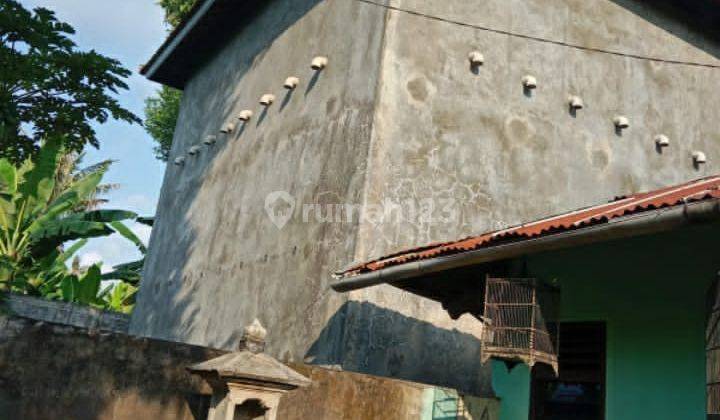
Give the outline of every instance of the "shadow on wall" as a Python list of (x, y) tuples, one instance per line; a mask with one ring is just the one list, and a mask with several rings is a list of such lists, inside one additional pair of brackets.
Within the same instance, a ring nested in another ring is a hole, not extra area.
[[(689, 1), (675, 0), (655, 0), (651, 2), (632, 0), (609, 0), (614, 3), (655, 25), (662, 28), (696, 47), (720, 59), (720, 18), (720, 9), (714, 1), (710, 0)], [(708, 42), (706, 35), (710, 37), (715, 42)], [(687, 27), (692, 28), (689, 32)]]
[(13, 419), (124, 419), (151, 418), (156, 420), (173, 419), (192, 420), (205, 418), (209, 404), (209, 391), (202, 382), (185, 371), (185, 366), (218, 356), (224, 352), (179, 344), (131, 337), (117, 333), (93, 332), (75, 327), (47, 324), (22, 318), (3, 316), (0, 321), (0, 418)]
[(278, 413), (278, 419), (293, 420), (297, 419), (330, 420), (344, 419), (443, 420), (471, 419), (476, 420), (497, 420), (499, 416), (499, 401), (494, 398), (481, 398), (460, 394), (452, 390), (420, 385), (414, 383), (354, 373), (334, 371), (302, 364), (289, 365), (313, 381), (313, 386), (287, 393), (281, 400)]
[[(250, 215), (238, 210), (238, 198), (244, 191), (254, 188), (248, 174), (249, 161), (265, 148), (265, 129), (282, 110), (293, 105), (291, 92), (283, 103), (261, 108), (257, 104), (261, 91), (251, 103), (240, 102), (237, 87), (243, 79), (265, 55), (275, 40), (319, 4), (322, 0), (272, 1), (278, 12), (272, 15), (272, 22), (265, 22), (263, 30), (252, 32), (252, 42), (244, 42), (241, 48), (227, 48), (215, 54), (238, 55), (228, 59), (233, 65), (224, 66), (221, 73), (191, 81), (195, 84), (192, 93), (184, 97), (169, 161), (181, 156), (187, 157), (183, 166), (168, 165), (150, 243), (143, 278), (148, 278), (140, 289), (130, 328), (132, 334), (182, 341), (196, 330), (207, 330), (210, 321), (199, 314), (200, 302), (193, 300), (198, 289), (212, 287), (213, 277), (236, 278), (243, 264), (211, 268), (214, 272), (206, 267), (192, 267), (189, 261), (200, 239), (191, 222), (198, 221), (197, 208), (201, 190), (221, 176), (226, 182), (224, 188), (231, 189), (236, 193), (216, 194), (216, 206), (203, 208), (202, 220), (217, 229), (212, 238), (205, 238), (209, 248), (206, 253), (225, 261), (235, 245), (219, 238), (220, 233), (236, 230), (239, 219)], [(217, 135), (217, 142), (211, 146), (203, 146), (197, 156), (187, 156), (187, 150), (208, 135)], [(230, 348), (236, 345), (240, 337), (242, 324), (238, 324), (237, 329), (221, 343), (216, 343), (215, 347)], [(254, 109), (255, 114), (251, 120), (244, 123), (237, 118), (239, 111), (246, 108)], [(227, 123), (236, 124), (231, 133), (225, 134), (218, 131)], [(261, 207), (249, 217), (265, 217)], [(247, 239), (258, 232), (239, 232)], [(258, 17), (254, 15), (244, 18), (244, 24)], [(242, 143), (247, 148), (237, 154), (237, 149)], [(257, 14), (261, 14), (266, 5), (258, 9)], [(283, 88), (279, 80), (278, 91)]]
[[(285, 101), (261, 109), (258, 104), (261, 94), (267, 93), (258, 91), (256, 97), (250, 103), (246, 103), (245, 92), (239, 92), (237, 87), (243, 79), (265, 56), (268, 50), (277, 39), (319, 4), (321, 0), (286, 0), (272, 2), (272, 7), (278, 8), (277, 13), (273, 13), (272, 22), (264, 22), (262, 31), (253, 31), (252, 42), (243, 42), (241, 48), (227, 48), (237, 46), (237, 36), (215, 54), (224, 54), (232, 65), (226, 67), (221, 74), (213, 74), (209, 77), (200, 76), (199, 83), (193, 79), (192, 83), (198, 84), (194, 91), (213, 93), (204, 96), (197, 102), (189, 105), (202, 115), (203, 124), (191, 124), (185, 128), (191, 133), (211, 127), (215, 124), (218, 129), (226, 122), (236, 123), (237, 129), (226, 137), (227, 142), (217, 142), (226, 144), (230, 141), (237, 140), (242, 133), (243, 123), (237, 119), (240, 110), (250, 107), (256, 111), (255, 116), (247, 124), (253, 121), (256, 127), (260, 127), (271, 111), (273, 115), (279, 114), (287, 107), (292, 95), (284, 95), (285, 91), (282, 85), (282, 80), (278, 80), (277, 85), (273, 87), (273, 92), (284, 97)], [(243, 22), (234, 22), (238, 27), (245, 28), (243, 24), (250, 24), (257, 14), (262, 15), (264, 10), (271, 6), (269, 1), (264, 6), (260, 6), (254, 15), (245, 17)], [(218, 148), (211, 153), (210, 160), (217, 155)], [(206, 133), (196, 133), (199, 140)], [(200, 95), (195, 94), (192, 99), (196, 101)], [(184, 144), (183, 151), (192, 145)], [(318, 72), (309, 72), (316, 78)], [(217, 114), (220, 119), (213, 121)], [(307, 87), (306, 96), (311, 88)], [(243, 103), (238, 97), (243, 97)], [(208, 117), (210, 124), (206, 124)]]
[(327, 323), (321, 334), (306, 353), (305, 363), (327, 367), (423, 383), (456, 389), (460, 392), (478, 396), (493, 396), (490, 381), (490, 366), (483, 366), (480, 361), (481, 345), (480, 339), (474, 335), (441, 328), (434, 325), (370, 303), (350, 301), (344, 304)]

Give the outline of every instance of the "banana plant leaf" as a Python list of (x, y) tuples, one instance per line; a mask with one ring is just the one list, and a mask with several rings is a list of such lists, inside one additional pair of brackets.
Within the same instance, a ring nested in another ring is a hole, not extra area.
[(139, 223), (152, 227), (154, 224), (155, 217), (153, 216), (151, 217), (137, 217), (136, 220)]
[(126, 313), (130, 313), (135, 303), (135, 296), (138, 289), (135, 287), (126, 283), (118, 283), (105, 298), (108, 307), (116, 311)]
[(103, 222), (107, 223), (118, 222), (124, 220), (133, 219), (137, 218), (137, 214), (131, 211), (106, 209), (88, 211), (82, 214), (82, 219), (88, 221)]
[(49, 253), (67, 241), (79, 239), (106, 236), (115, 232), (106, 223), (81, 220), (73, 218), (63, 219), (46, 223), (42, 228), (31, 233), (30, 238), (32, 245), (32, 254), (36, 257), (41, 257)]
[(68, 275), (63, 278), (60, 285), (60, 296), (62, 300), (69, 302), (75, 301), (78, 289), (79, 289), (79, 281), (75, 275)]
[(97, 303), (97, 297), (100, 290), (101, 280), (101, 271), (99, 265), (96, 264), (89, 267), (85, 274), (78, 281), (79, 288), (76, 297), (78, 302), (85, 304), (90, 304)]
[(19, 192), (28, 197), (34, 197), (39, 202), (46, 203), (52, 193), (58, 161), (63, 152), (61, 140), (49, 139), (42, 147), (31, 169), (25, 174), (24, 181), (18, 188)]
[(136, 245), (136, 246), (143, 255), (146, 254), (147, 250), (145, 246), (139, 238), (133, 231), (124, 224), (118, 221), (113, 221), (109, 223), (115, 231)]
[(17, 172), (14, 166), (6, 159), (0, 159), (0, 188), (7, 194), (11, 195), (17, 193), (17, 187), (18, 181)]
[[(57, 140), (47, 140), (34, 160), (29, 159), (15, 167), (9, 161), (0, 159), (0, 291), (11, 291), (57, 299), (128, 312), (132, 307), (136, 288), (128, 283), (138, 284), (144, 260), (118, 265), (114, 272), (103, 275), (98, 264), (83, 269), (75, 255), (91, 238), (118, 233), (132, 242), (144, 254), (147, 248), (122, 221), (132, 220), (151, 225), (152, 218), (138, 218), (137, 214), (131, 211), (108, 209), (96, 209), (90, 204), (103, 201), (96, 196), (101, 189), (102, 179), (111, 162), (105, 161), (81, 171), (69, 170), (65, 161), (70, 161)], [(101, 291), (102, 280), (107, 278), (119, 280)], [(67, 262), (75, 257), (72, 268), (68, 268)], [(67, 246), (67, 241), (77, 241)]]
[(137, 285), (140, 282), (142, 270), (144, 265), (145, 259), (143, 259), (127, 263), (117, 265), (113, 267), (113, 271), (102, 274), (102, 280), (121, 280), (129, 284)]

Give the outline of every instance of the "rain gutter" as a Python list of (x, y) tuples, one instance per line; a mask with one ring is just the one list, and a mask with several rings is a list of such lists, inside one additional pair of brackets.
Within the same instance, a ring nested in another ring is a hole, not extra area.
[(344, 278), (337, 274), (333, 277), (337, 279), (330, 287), (337, 292), (346, 292), (386, 283), (390, 284), (399, 281), (457, 268), (500, 260), (519, 257), (525, 255), (568, 248), (619, 239), (663, 232), (698, 224), (720, 221), (720, 198), (690, 203), (663, 209), (648, 211), (611, 220), (607, 223), (545, 236), (444, 256), (423, 260), (414, 261)]

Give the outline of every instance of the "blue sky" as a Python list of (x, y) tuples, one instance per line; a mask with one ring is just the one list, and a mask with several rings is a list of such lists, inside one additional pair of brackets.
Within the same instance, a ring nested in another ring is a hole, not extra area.
[[(43, 7), (53, 10), (59, 19), (72, 25), (76, 31), (73, 39), (83, 51), (92, 49), (121, 61), (125, 67), (133, 71), (132, 76), (127, 80), (130, 90), (121, 93), (118, 98), (123, 106), (143, 118), (144, 99), (153, 94), (160, 86), (137, 74), (139, 68), (162, 42), (167, 34), (167, 29), (163, 22), (163, 10), (152, 0), (19, 0), (25, 8)], [(142, 127), (110, 120), (107, 124), (95, 126), (101, 145), (100, 151), (89, 146), (84, 163), (89, 164), (109, 158), (117, 161), (106, 175), (105, 182), (120, 184), (120, 189), (109, 194), (110, 203), (106, 207), (132, 210), (144, 215), (154, 215), (162, 181), (165, 165), (154, 158), (152, 140)], [(80, 253), (82, 263), (86, 264), (103, 261), (105, 270), (113, 265), (139, 258), (137, 250), (124, 239), (115, 235), (111, 237), (92, 240)], [(131, 227), (146, 241), (149, 236), (150, 228), (136, 224)]]

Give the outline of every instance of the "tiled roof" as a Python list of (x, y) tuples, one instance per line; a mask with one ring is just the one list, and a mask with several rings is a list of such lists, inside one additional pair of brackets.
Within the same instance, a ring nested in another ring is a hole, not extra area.
[(335, 274), (341, 277), (349, 277), (413, 261), (429, 259), (441, 256), (456, 254), (504, 243), (549, 235), (599, 224), (606, 223), (610, 220), (624, 216), (658, 209), (682, 205), (686, 203), (715, 198), (720, 198), (720, 174), (686, 183), (651, 191), (616, 198), (608, 203), (586, 208), (501, 230), (449, 242), (436, 243), (410, 249), (395, 253), (351, 267)]

